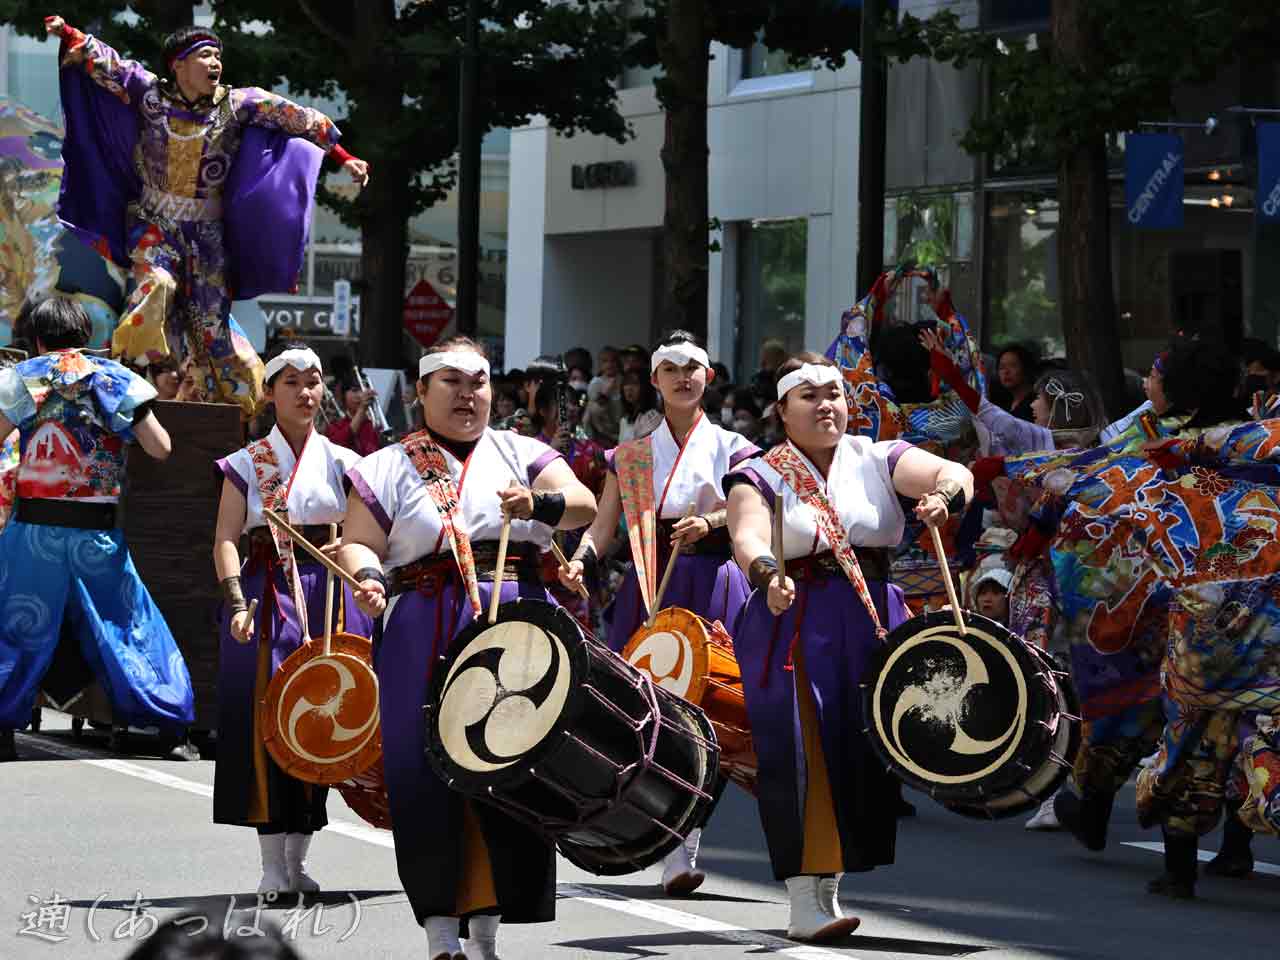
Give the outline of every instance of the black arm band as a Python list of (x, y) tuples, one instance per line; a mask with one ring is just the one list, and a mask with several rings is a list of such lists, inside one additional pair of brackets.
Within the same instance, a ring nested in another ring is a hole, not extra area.
[(754, 559), (749, 566), (748, 579), (752, 586), (757, 589), (767, 590), (778, 574), (778, 564), (772, 556), (763, 554)]
[(361, 584), (365, 581), (373, 581), (378, 583), (382, 586), (384, 595), (389, 594), (388, 581), (384, 573), (380, 570), (374, 567), (367, 567), (359, 569), (354, 575), (354, 579)]
[(229, 610), (232, 615), (248, 610), (248, 606), (242, 590), (240, 576), (231, 576), (220, 581), (220, 587)]
[(947, 507), (949, 516), (955, 516), (963, 513), (967, 505), (967, 498), (965, 493), (962, 488), (949, 498), (947, 502)]
[(554, 528), (558, 526), (565, 512), (566, 506), (565, 495), (559, 491), (537, 491), (532, 494), (533, 498), (533, 507), (531, 519)]

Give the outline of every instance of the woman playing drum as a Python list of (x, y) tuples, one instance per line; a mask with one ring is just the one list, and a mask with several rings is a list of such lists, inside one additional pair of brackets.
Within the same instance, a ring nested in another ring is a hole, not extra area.
[[(864, 871), (894, 861), (897, 787), (861, 733), (860, 683), (884, 634), (909, 617), (900, 590), (886, 582), (888, 560), (884, 549), (899, 544), (906, 519), (899, 497), (918, 499), (915, 515), (930, 526), (940, 525), (972, 495), (972, 478), (964, 468), (898, 441), (877, 443), (845, 433), (849, 413), (839, 370), (821, 355), (803, 354), (786, 362), (777, 371), (778, 413), (788, 441), (727, 476), (728, 518), (735, 554), (756, 589), (735, 627), (735, 643), (759, 765), (758, 800), (775, 876), (786, 881), (790, 899), (789, 937), (804, 940), (828, 939), (850, 932), (859, 921), (839, 913), (838, 884), (843, 871)], [(771, 510), (783, 514), (782, 546), (787, 574), (779, 580), (771, 534)]]
[[(715, 378), (707, 354), (689, 333), (677, 330), (660, 343), (651, 358), (651, 379), (663, 398), (665, 417), (653, 434), (622, 444), (608, 455), (610, 467), (597, 516), (561, 578), (573, 590), (583, 581), (584, 570), (608, 550), (621, 518), (625, 516), (634, 564), (617, 595), (608, 637), (610, 647), (619, 653), (646, 619), (672, 550), (679, 552), (662, 605), (685, 608), (706, 619), (730, 626), (748, 597), (749, 584), (734, 563), (726, 528), (722, 480), (729, 469), (761, 451), (745, 438), (714, 425), (703, 414), (702, 401), (707, 384)], [(695, 869), (699, 832), (695, 832), (665, 860), (663, 884), (668, 893), (688, 893), (700, 885), (704, 876)]]
[[(491, 807), (473, 804), (441, 780), (427, 764), (425, 710), (433, 674), (458, 633), (487, 606), (497, 579), (504, 601), (526, 596), (551, 603), (539, 577), (539, 555), (549, 548), (554, 530), (580, 528), (595, 517), (595, 500), (556, 451), (535, 439), (487, 429), (492, 396), (488, 363), (474, 342), (458, 336), (423, 356), (417, 388), (427, 428), (362, 460), (349, 474), (352, 484), (340, 562), (365, 588), (356, 596), (363, 609), (382, 618), (382, 636), (374, 658), (379, 679), (384, 762), (399, 874), (418, 922), (426, 926), (429, 958), (452, 958), (460, 953), (460, 918), (468, 919), (468, 957), (492, 957), (499, 918), (512, 922), (540, 922), (554, 919), (555, 863), (553, 848), (532, 830)], [(494, 574), (504, 515), (512, 518), (505, 569)]]
[[(320, 359), (303, 344), (289, 344), (266, 365), (266, 397), (275, 407), (276, 425), (268, 436), (216, 462), (223, 480), (214, 544), (214, 563), (226, 601), (221, 627), (219, 679), (219, 743), (214, 786), (214, 822), (258, 828), (263, 870), (260, 892), (318, 891), (318, 884), (305, 873), (305, 858), (313, 832), (326, 825), (325, 804), (327, 789), (300, 781), (283, 772), (265, 750), (256, 708), (278, 666), (308, 638), (323, 633), (326, 586), (325, 570), (266, 524), (264, 505), (284, 515), (319, 545), (329, 540), (328, 524), (341, 521), (345, 508), (344, 474), (360, 458), (353, 451), (333, 444), (312, 427), (324, 388)], [(372, 621), (357, 610), (347, 589), (338, 608), (339, 629), (368, 637)], [(247, 533), (251, 552), (242, 567), (237, 541)], [(254, 622), (250, 622), (248, 604), (252, 599), (258, 603)]]

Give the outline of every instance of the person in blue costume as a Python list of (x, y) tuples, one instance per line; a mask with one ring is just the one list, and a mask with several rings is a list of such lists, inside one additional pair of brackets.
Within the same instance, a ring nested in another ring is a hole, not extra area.
[(117, 510), (124, 478), (128, 445), (135, 442), (149, 455), (163, 461), (170, 453), (170, 438), (150, 409), (157, 391), (147, 382), (118, 363), (84, 353), (92, 322), (78, 302), (56, 296), (36, 306), (30, 321), (38, 355), (0, 373), (0, 437), (18, 428), (20, 457), (13, 514), (0, 536), (0, 759), (15, 759), (13, 731), (29, 721), (41, 681), (53, 658), (64, 617), (121, 722), (156, 726), (175, 734), (194, 721), (194, 695), (188, 670), (170, 630), (137, 573), (119, 527)]

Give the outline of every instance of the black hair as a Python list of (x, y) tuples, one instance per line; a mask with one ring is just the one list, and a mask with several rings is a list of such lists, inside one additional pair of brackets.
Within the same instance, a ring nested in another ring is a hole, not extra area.
[(1181, 430), (1210, 427), (1224, 423), (1247, 421), (1249, 417), (1237, 394), (1240, 377), (1239, 357), (1222, 341), (1183, 337), (1175, 339), (1163, 360), (1162, 387), (1170, 405), (1167, 415), (1190, 415), (1190, 419), (1182, 425)]
[(933, 398), (930, 371), (930, 353), (920, 344), (918, 328), (913, 325), (893, 325), (881, 330), (874, 352), (881, 377), (887, 382), (897, 403), (929, 403)]
[(217, 915), (194, 912), (165, 921), (128, 956), (127, 960), (299, 960), (299, 956), (278, 928), (268, 921), (258, 928), (261, 936), (225, 938), (223, 934), (223, 918)]
[(711, 364), (711, 369), (716, 373), (716, 381), (722, 388), (728, 385), (732, 382), (730, 371), (726, 365), (720, 361), (716, 361)]
[[(1091, 400), (1094, 388), (1086, 377), (1068, 369), (1055, 369), (1044, 371), (1034, 383), (1032, 398), (1045, 394), (1051, 413), (1048, 428), (1052, 430), (1080, 430), (1098, 426), (1095, 407)], [(1056, 380), (1064, 395), (1079, 394), (1082, 398), (1080, 402), (1067, 402), (1064, 398), (1048, 395), (1047, 386)]]
[(1011, 353), (1017, 356), (1022, 367), (1025, 382), (1030, 383), (1035, 381), (1040, 364), (1036, 352), (1027, 344), (1019, 342), (1012, 342), (996, 348), (996, 364), (998, 369), (1000, 359), (1007, 353)]
[(1245, 338), (1240, 341), (1240, 362), (1246, 367), (1254, 363), (1261, 363), (1265, 369), (1271, 372), (1280, 372), (1280, 352), (1262, 340), (1255, 338)]
[(201, 40), (211, 40), (221, 52), (223, 45), (221, 39), (213, 30), (204, 27), (190, 26), (185, 26), (168, 35), (163, 43), (163, 55), (166, 67), (172, 72), (174, 59), (193, 44)]
[(29, 315), (28, 335), (47, 350), (53, 350), (84, 347), (89, 341), (92, 334), (92, 321), (81, 304), (77, 301), (65, 296), (51, 296), (35, 305)]
[[(309, 349), (309, 344), (299, 340), (289, 340), (275, 345), (267, 358), (268, 362), (288, 350), (293, 349)], [(266, 387), (273, 387), (275, 380), (288, 368), (282, 368), (266, 381)]]
[(640, 400), (634, 405), (628, 404), (625, 391), (620, 389), (621, 404), (624, 415), (631, 419), (646, 411), (657, 409), (658, 405), (657, 391), (653, 386), (650, 377), (634, 371), (622, 375), (621, 386), (634, 385), (640, 387)]
[(565, 369), (559, 358), (551, 355), (540, 355), (527, 365), (524, 371), (524, 378), (525, 382), (533, 380), (541, 382), (547, 379), (564, 375)]
[(563, 363), (567, 369), (580, 368), (590, 376), (593, 372), (591, 352), (584, 347), (576, 347), (568, 350), (563, 354)]
[[(786, 358), (775, 370), (773, 376), (773, 395), (776, 396), (776, 385), (787, 375), (807, 365), (839, 367), (825, 355), (810, 351), (804, 351)], [(780, 398), (773, 405), (770, 420), (773, 429), (780, 437), (785, 437), (785, 427), (781, 418), (781, 409), (785, 403), (785, 398)], [(748, 391), (740, 390), (735, 392), (733, 409), (751, 409), (746, 402), (741, 399), (742, 394), (750, 395)]]
[(703, 346), (694, 334), (686, 330), (677, 328), (667, 331), (659, 341), (655, 349), (682, 343), (687, 343), (699, 347)]

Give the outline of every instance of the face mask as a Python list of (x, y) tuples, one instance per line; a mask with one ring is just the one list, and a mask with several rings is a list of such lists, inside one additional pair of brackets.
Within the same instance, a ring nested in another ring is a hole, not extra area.
[(754, 423), (750, 418), (744, 417), (738, 417), (733, 420), (732, 427), (733, 431), (745, 434), (751, 432), (754, 427)]
[(730, 424), (733, 420), (733, 412), (732, 407), (722, 407), (720, 414), (720, 419), (722, 424)]
[(585, 392), (588, 388), (588, 384), (585, 380), (569, 380), (569, 386), (575, 390)]

